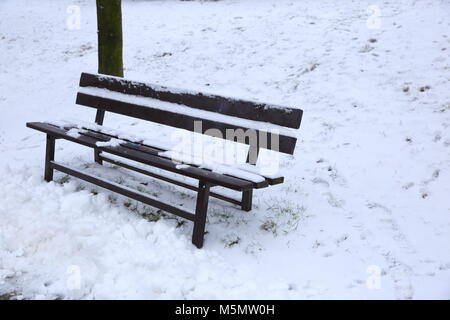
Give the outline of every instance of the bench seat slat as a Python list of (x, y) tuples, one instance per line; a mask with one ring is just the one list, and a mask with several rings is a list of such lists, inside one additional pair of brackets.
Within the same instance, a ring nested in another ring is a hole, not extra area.
[(27, 127), (43, 132), (47, 133), (57, 138), (61, 138), (109, 153), (136, 161), (170, 171), (181, 174), (216, 185), (223, 186), (237, 191), (249, 190), (253, 188), (253, 183), (248, 181), (225, 175), (219, 174), (209, 171), (191, 166), (187, 168), (183, 168), (177, 169), (177, 165), (170, 160), (140, 151), (131, 149), (123, 146), (118, 146), (114, 147), (106, 146), (100, 147), (96, 145), (97, 139), (83, 135), (76, 137), (67, 134), (65, 130), (46, 123), (36, 122), (27, 123)]

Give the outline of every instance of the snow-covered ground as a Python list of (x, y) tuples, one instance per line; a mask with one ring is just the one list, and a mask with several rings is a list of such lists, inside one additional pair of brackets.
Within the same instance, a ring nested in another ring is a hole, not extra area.
[[(44, 134), (25, 128), (25, 122), (69, 118), (93, 121), (95, 111), (73, 104), (81, 71), (97, 71), (95, 1), (79, 0), (1, 0), (0, 5), (0, 298), (203, 298), (336, 298), (391, 299), (450, 298), (450, 39), (449, 2), (445, 0), (414, 1), (254, 0), (225, 0), (216, 2), (148, 1), (123, 1), (125, 75), (130, 79), (298, 107), (305, 110), (295, 156), (282, 158), (281, 165), (286, 183), (255, 192), (253, 212), (247, 213), (212, 198), (204, 248), (200, 251), (190, 244), (192, 224), (58, 173), (52, 183), (43, 182)], [(192, 206), (194, 193), (116, 168), (92, 165), (92, 151), (63, 141), (57, 141), (57, 159), (180, 205)], [(107, 116), (105, 125), (122, 130), (135, 130), (153, 137), (160, 126), (136, 123), (125, 117)], [(73, 30), (67, 27), (71, 4), (81, 8), (81, 27)]]

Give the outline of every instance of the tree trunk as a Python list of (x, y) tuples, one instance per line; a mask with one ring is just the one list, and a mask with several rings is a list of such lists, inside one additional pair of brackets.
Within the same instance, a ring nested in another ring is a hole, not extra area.
[(122, 77), (123, 77), (123, 55), (122, 51), (123, 47), (122, 32), (121, 0), (96, 0), (97, 10), (98, 40), (98, 73)]

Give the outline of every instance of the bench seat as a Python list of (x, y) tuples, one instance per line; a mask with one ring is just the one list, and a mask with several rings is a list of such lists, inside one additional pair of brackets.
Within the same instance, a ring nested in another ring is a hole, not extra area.
[[(128, 159), (142, 163), (147, 163), (152, 166), (165, 170), (191, 177), (196, 179), (208, 181), (214, 185), (223, 187), (239, 191), (264, 188), (270, 185), (280, 184), (285, 180), (281, 175), (271, 176), (264, 176), (257, 173), (257, 169), (253, 166), (248, 164), (241, 164), (237, 167), (229, 166), (231, 174), (216, 173), (206, 168), (200, 168), (195, 163), (183, 162), (189, 166), (181, 166), (176, 164), (172, 160), (166, 153), (168, 150), (121, 138), (97, 130), (86, 128), (81, 125), (69, 125), (59, 126), (51, 123), (43, 122), (28, 122), (27, 127), (52, 135), (56, 137), (94, 148), (94, 147), (103, 152), (113, 154)], [(124, 141), (118, 146), (106, 146), (100, 147), (98, 143), (105, 143), (112, 139), (118, 139)], [(116, 163), (119, 161), (101, 155), (102, 160), (112, 163)], [(253, 181), (241, 177), (249, 175), (254, 177)], [(78, 132), (78, 138), (73, 134)], [(107, 132), (111, 130), (106, 129)]]
[(40, 122), (29, 122), (27, 127), (49, 134), (57, 138), (68, 140), (92, 148), (96, 148), (101, 152), (109, 153), (159, 168), (188, 176), (196, 179), (200, 179), (208, 182), (214, 185), (218, 185), (238, 191), (248, 190), (253, 188), (253, 182), (240, 179), (215, 173), (207, 170), (194, 167), (184, 168), (177, 168), (177, 164), (170, 160), (151, 153), (152, 148), (145, 146), (136, 145), (132, 147), (132, 142), (126, 145), (97, 147), (97, 142), (105, 142), (87, 134), (81, 134), (78, 138), (68, 133), (69, 129), (63, 129), (48, 123)]

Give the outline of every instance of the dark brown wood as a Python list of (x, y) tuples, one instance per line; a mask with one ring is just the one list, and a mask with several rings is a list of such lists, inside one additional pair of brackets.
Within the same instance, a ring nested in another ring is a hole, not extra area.
[(102, 160), (100, 154), (102, 153), (97, 149), (99, 148), (94, 148), (94, 161), (99, 164), (102, 165)]
[(103, 110), (98, 109), (96, 113), (95, 123), (99, 125), (103, 125), (105, 113), (105, 111)]
[(184, 175), (195, 179), (204, 181), (214, 185), (218, 185), (235, 190), (240, 191), (251, 189), (254, 187), (252, 182), (229, 176), (216, 173), (192, 166), (185, 168), (176, 169), (177, 165), (171, 160), (122, 146), (112, 147), (108, 146), (98, 147), (96, 145), (97, 140), (91, 137), (81, 135), (78, 137), (67, 135), (65, 130), (46, 123), (32, 122), (27, 123), (27, 127), (35, 129), (39, 131), (47, 133), (56, 138), (61, 138), (93, 148), (96, 147), (102, 152), (106, 152), (162, 169)]
[[(76, 103), (82, 105), (132, 117), (191, 131), (199, 130), (195, 125), (196, 120), (201, 123), (201, 133), (213, 135), (213, 130), (219, 130), (223, 139), (227, 139), (227, 130), (242, 130), (245, 132), (250, 129), (256, 133), (257, 143), (257, 148), (263, 148), (289, 154), (293, 154), (297, 138), (289, 136), (270, 134), (264, 131), (252, 129), (232, 124), (209, 120), (165, 110), (129, 103), (83, 93), (78, 93)], [(240, 143), (251, 144), (250, 139), (245, 139)], [(278, 138), (278, 143), (272, 144), (272, 138), (275, 142)], [(237, 141), (233, 135), (232, 141)]]
[(284, 177), (282, 176), (274, 178), (266, 178), (266, 179), (269, 183), (269, 185), (273, 185), (282, 184), (284, 181)]
[(277, 106), (238, 99), (231, 98), (222, 96), (169, 88), (157, 85), (147, 84), (114, 77), (86, 73), (82, 73), (80, 80), (80, 87), (91, 87), (102, 88), (117, 92), (147, 97), (169, 102), (185, 105), (194, 108), (204, 110), (251, 120), (266, 122), (279, 125), (286, 127), (298, 129), (300, 126), (302, 115), (302, 109)]
[[(103, 125), (104, 118), (105, 114), (105, 111), (103, 110), (98, 109), (96, 113), (95, 123), (99, 125)], [(97, 149), (99, 148), (94, 148), (94, 161), (99, 164), (102, 165), (102, 161), (100, 157), (100, 151)]]
[(196, 209), (194, 219), (194, 225), (192, 239), (192, 243), (198, 248), (202, 248), (204, 239), (205, 227), (207, 213), (209, 193), (210, 193), (210, 185), (202, 181), (199, 181), (199, 190), (197, 198)]
[(242, 192), (242, 204), (241, 209), (245, 211), (251, 211), (252, 207), (253, 190), (247, 190)]
[(164, 202), (151, 198), (139, 192), (118, 184), (97, 178), (97, 177), (82, 172), (57, 163), (51, 160), (50, 164), (51, 168), (52, 168), (72, 176), (74, 176), (83, 180), (112, 191), (118, 193), (127, 197), (141, 202), (174, 214), (189, 220), (194, 221), (194, 216), (193, 214), (173, 206), (169, 205)]
[(55, 155), (55, 138), (47, 133), (46, 140), (46, 147), (45, 166), (44, 177), (45, 181), (49, 182), (53, 180), (53, 170), (50, 164), (54, 159)]

